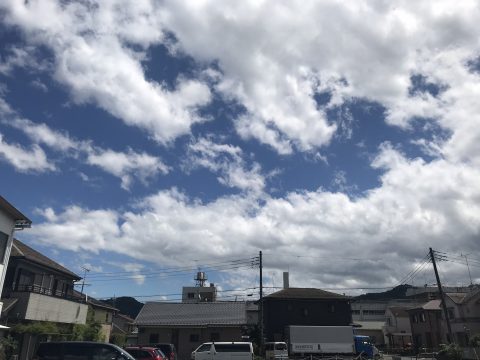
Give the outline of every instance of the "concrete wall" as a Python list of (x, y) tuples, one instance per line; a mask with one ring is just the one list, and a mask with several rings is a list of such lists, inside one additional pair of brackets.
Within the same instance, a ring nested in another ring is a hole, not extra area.
[(19, 314), (19, 319), (46, 321), (65, 323), (72, 323), (85, 324), (87, 315), (88, 305), (80, 303), (50, 296), (34, 293), (23, 292), (21, 293), (15, 293), (15, 298), (18, 298), (18, 301), (11, 313), (14, 315)]

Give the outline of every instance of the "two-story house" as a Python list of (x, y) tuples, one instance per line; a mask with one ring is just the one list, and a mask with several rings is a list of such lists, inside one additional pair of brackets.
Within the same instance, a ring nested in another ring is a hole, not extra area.
[[(73, 295), (74, 282), (80, 280), (79, 276), (15, 238), (13, 243), (3, 290), (3, 301), (5, 305), (1, 314), (2, 323), (12, 326), (19, 324), (30, 324), (35, 321), (56, 323), (65, 328), (71, 327), (75, 324), (85, 324), (88, 307), (83, 300)], [(38, 338), (31, 334), (24, 334), (20, 341), (20, 359), (30, 359)]]
[[(30, 227), (31, 221), (0, 195), (0, 296), (1, 296), (8, 265), (15, 230), (19, 230)], [(0, 313), (2, 312), (3, 302), (0, 300)]]
[(350, 297), (314, 288), (287, 288), (271, 294), (263, 298), (263, 310), (264, 336), (267, 341), (283, 341), (287, 340), (286, 327), (290, 325), (325, 326), (348, 326), (352, 324), (352, 319), (350, 303)]

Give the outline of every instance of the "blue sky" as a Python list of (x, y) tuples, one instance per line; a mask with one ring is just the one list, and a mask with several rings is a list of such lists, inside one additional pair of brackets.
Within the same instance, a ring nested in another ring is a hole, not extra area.
[(451, 256), (441, 266), (446, 283), (458, 285), (471, 283), (461, 254), (468, 254), (473, 282), (479, 281), (480, 192), (479, 61), (478, 25), (480, 10), (476, 2), (426, 4), (374, 2), (341, 3), (336, 1), (279, 3), (274, 1), (243, 2), (123, 1), (93, 2), (20, 1), (8, 0), (0, 4), (0, 166), (2, 195), (33, 220), (33, 227), (16, 236), (81, 275), (88, 268), (86, 292), (98, 297), (130, 295), (138, 298), (176, 300), (183, 285), (193, 285), (196, 269), (204, 270), (226, 300), (258, 295), (258, 270), (248, 265), (261, 249), (265, 255), (265, 282), (271, 289), (281, 285), (282, 271), (290, 271), (290, 285), (326, 288), (353, 294), (408, 282), (420, 285), (434, 282), (433, 271), (423, 260), (430, 246)]

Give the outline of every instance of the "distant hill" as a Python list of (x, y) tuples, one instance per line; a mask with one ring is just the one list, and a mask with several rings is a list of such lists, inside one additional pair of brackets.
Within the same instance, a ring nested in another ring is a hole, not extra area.
[(406, 298), (406, 293), (407, 289), (414, 287), (405, 283), (404, 285), (400, 285), (390, 290), (384, 292), (376, 293), (369, 293), (358, 296), (353, 299), (357, 300), (382, 300), (397, 299), (401, 299)]
[(138, 301), (132, 297), (117, 297), (119, 298), (103, 300), (107, 304), (116, 308), (123, 314), (127, 315), (135, 319), (140, 311), (144, 304)]

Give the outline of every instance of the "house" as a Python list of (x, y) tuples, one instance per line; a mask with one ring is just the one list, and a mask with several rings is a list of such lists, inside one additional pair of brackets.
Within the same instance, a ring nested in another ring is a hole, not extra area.
[(314, 288), (286, 288), (269, 295), (263, 298), (263, 312), (264, 334), (266, 341), (286, 341), (286, 327), (290, 325), (323, 326), (348, 326), (352, 324), (352, 320), (350, 304), (350, 297)]
[(426, 351), (434, 351), (438, 350), (441, 344), (448, 342), (442, 319), (441, 300), (431, 300), (423, 304), (407, 310), (410, 318), (411, 329), (413, 344), (416, 350), (422, 349), (426, 349)]
[(101, 337), (103, 341), (108, 342), (111, 336), (113, 328), (113, 320), (118, 311), (119, 310), (101, 301), (95, 299), (91, 297), (87, 297), (86, 302), (92, 314), (93, 320), (101, 325)]
[(470, 337), (476, 334), (480, 334), (480, 288), (476, 287), (473, 287), (469, 293), (447, 293), (445, 297), (445, 301), (453, 335), (455, 342), (461, 346), (467, 346), (469, 342)]
[(110, 337), (117, 335), (125, 336), (125, 339), (133, 333), (136, 328), (134, 324), (134, 319), (133, 319), (127, 315), (122, 314), (117, 312), (113, 316), (112, 323), (112, 327)]
[[(85, 324), (87, 315), (88, 305), (84, 303), (83, 299), (74, 296), (74, 282), (80, 280), (79, 276), (15, 238), (11, 250), (10, 258), (4, 284), (2, 301), (5, 305), (1, 314), (1, 321), (11, 326), (19, 324), (27, 325), (36, 322), (52, 322), (65, 332), (70, 333), (74, 324)], [(19, 339), (21, 348), (20, 360), (31, 358), (36, 343), (41, 339), (37, 336), (26, 333)]]
[(147, 302), (141, 310), (134, 322), (138, 329), (138, 344), (172, 343), (177, 347), (179, 360), (190, 360), (190, 355), (201, 343), (211, 341), (241, 341), (247, 324), (247, 307), (245, 302), (223, 302), (175, 303)]
[(384, 326), (383, 331), (386, 340), (386, 344), (389, 348), (396, 349), (394, 348), (403, 349), (413, 342), (411, 330), (410, 317), (407, 310), (415, 306), (412, 305), (408, 306), (404, 305), (405, 306), (389, 306), (386, 310), (386, 322)]
[[(8, 264), (15, 231), (30, 227), (31, 221), (0, 195), (0, 296), (1, 296), (7, 270), (7, 266)], [(2, 312), (3, 302), (0, 300), (0, 313)]]

